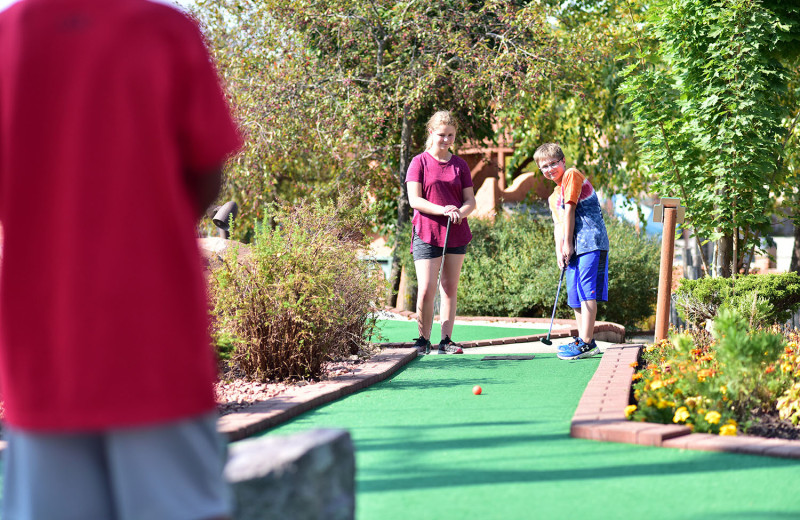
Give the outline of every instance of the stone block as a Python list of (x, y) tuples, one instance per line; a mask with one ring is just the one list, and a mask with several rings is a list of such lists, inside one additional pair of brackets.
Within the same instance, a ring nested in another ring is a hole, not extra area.
[(352, 520), (355, 515), (355, 463), (354, 448), (349, 434), (346, 430), (320, 429), (287, 436), (271, 436), (245, 441), (231, 445), (228, 461), (225, 468), (225, 476), (232, 488), (234, 503), (234, 519), (240, 520)]

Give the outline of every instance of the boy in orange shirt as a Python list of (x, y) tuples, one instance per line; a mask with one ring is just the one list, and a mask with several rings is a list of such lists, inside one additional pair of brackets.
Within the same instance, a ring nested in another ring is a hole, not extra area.
[(554, 191), (548, 200), (555, 224), (554, 228), (555, 250), (559, 269), (566, 269), (567, 281), (568, 305), (573, 308), (578, 326), (579, 336), (571, 343), (559, 347), (558, 358), (566, 360), (582, 359), (599, 353), (593, 334), (598, 301), (608, 301), (608, 260), (609, 242), (597, 194), (588, 179), (576, 168), (566, 169), (564, 153), (556, 143), (546, 143), (535, 150), (534, 159), (545, 177), (557, 183)]

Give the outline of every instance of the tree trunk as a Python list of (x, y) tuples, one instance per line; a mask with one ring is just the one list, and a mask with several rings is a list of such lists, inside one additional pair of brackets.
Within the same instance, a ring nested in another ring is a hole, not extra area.
[(795, 222), (794, 227), (794, 244), (793, 251), (790, 263), (789, 271), (800, 273), (800, 223)]
[(732, 273), (732, 263), (733, 259), (732, 255), (733, 249), (733, 237), (730, 235), (725, 235), (716, 242), (716, 246), (717, 250), (715, 256), (715, 263), (714, 268), (715, 276), (719, 277), (730, 278)]
[[(396, 237), (395, 244), (399, 244), (400, 233), (404, 232), (404, 225), (409, 222), (411, 209), (408, 198), (407, 189), (404, 181), (407, 170), (411, 160), (411, 144), (413, 121), (410, 115), (410, 108), (406, 105), (403, 111), (399, 163), (397, 176), (400, 186), (400, 193), (398, 197), (398, 209), (396, 227)], [(387, 300), (394, 308), (397, 304), (397, 296), (399, 288), (401, 269), (397, 247), (395, 247), (392, 257), (392, 264), (390, 278), (389, 294)]]

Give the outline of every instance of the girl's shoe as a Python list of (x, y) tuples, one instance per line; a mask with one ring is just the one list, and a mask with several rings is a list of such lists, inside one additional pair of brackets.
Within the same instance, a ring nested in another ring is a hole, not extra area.
[(444, 337), (438, 345), (438, 354), (463, 354), (463, 350), (462, 347), (452, 341), (449, 336)]
[(415, 340), (414, 346), (417, 350), (419, 355), (424, 355), (429, 354), (431, 349), (431, 345), (430, 341), (421, 336)]

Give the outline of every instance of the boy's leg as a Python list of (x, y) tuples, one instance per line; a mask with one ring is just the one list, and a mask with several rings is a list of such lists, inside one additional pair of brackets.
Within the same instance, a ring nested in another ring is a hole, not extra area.
[(34, 433), (4, 425), (4, 436), (9, 443), (3, 455), (4, 466), (2, 518), (9, 520), (55, 520), (112, 519), (116, 518), (101, 434), (48, 434)]
[(579, 335), (575, 342), (560, 347), (558, 357), (562, 359), (578, 359), (596, 354), (599, 350), (593, 339), (593, 335), (597, 312), (597, 300), (607, 301), (607, 252), (601, 251), (596, 251), (577, 256), (572, 259), (567, 270), (568, 303), (574, 309)]

